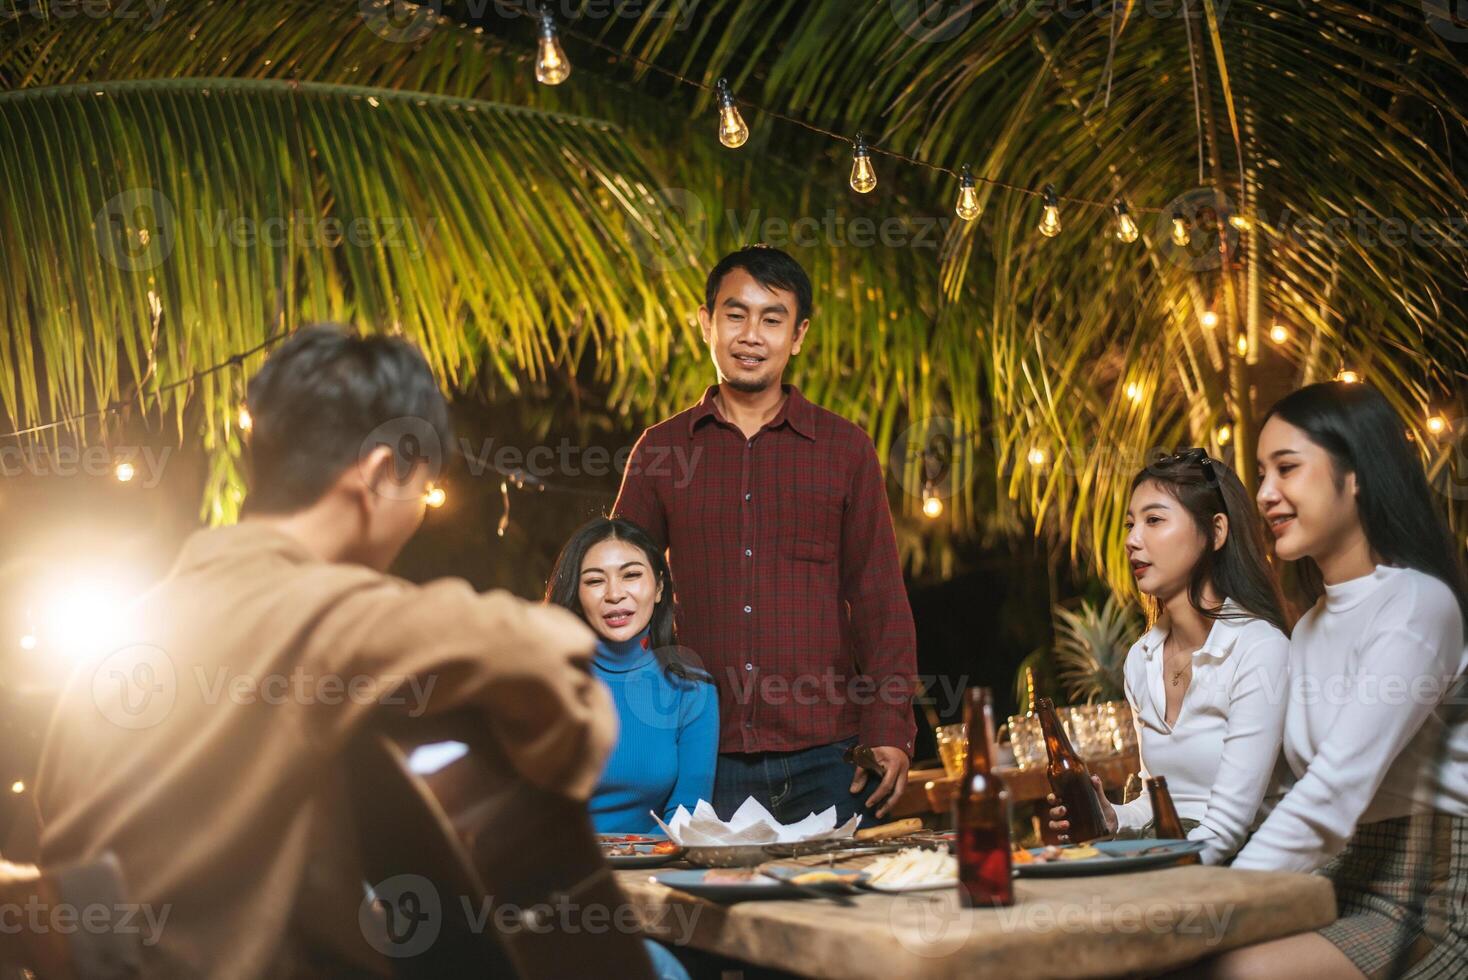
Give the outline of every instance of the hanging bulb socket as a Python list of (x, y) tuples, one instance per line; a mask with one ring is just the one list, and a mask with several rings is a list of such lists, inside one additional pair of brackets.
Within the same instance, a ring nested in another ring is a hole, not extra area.
[(959, 180), (960, 188), (955, 211), (959, 217), (967, 222), (979, 218), (983, 211), (976, 188), (976, 182), (969, 165), (965, 164), (961, 169)]
[(869, 149), (863, 135), (859, 132), (854, 144), (852, 169), (850, 179), (850, 185), (857, 193), (868, 193), (874, 189), (877, 183), (877, 178), (871, 162)]
[(538, 82), (552, 86), (561, 84), (569, 77), (571, 70), (570, 63), (560, 42), (553, 14), (548, 8), (543, 7), (540, 16), (538, 53), (536, 63), (536, 77)]
[(1119, 241), (1130, 244), (1136, 242), (1139, 236), (1139, 229), (1135, 221), (1129, 213), (1127, 205), (1123, 199), (1117, 198), (1113, 205), (1113, 210), (1116, 216), (1116, 226), (1115, 235)]
[(1059, 202), (1053, 184), (1046, 184), (1043, 191), (1043, 203), (1042, 216), (1039, 226), (1040, 233), (1046, 237), (1052, 238), (1058, 235), (1062, 229), (1059, 211)]
[(737, 148), (748, 142), (749, 130), (736, 105), (726, 77), (717, 80), (717, 96), (720, 120), (719, 127), (719, 138), (721, 143), (728, 148)]

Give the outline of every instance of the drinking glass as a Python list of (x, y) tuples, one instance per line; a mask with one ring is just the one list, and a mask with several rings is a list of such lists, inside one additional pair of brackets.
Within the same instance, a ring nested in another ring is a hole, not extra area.
[(935, 731), (938, 750), (947, 777), (956, 779), (962, 776), (966, 760), (967, 746), (967, 727), (965, 723), (957, 723), (938, 727)]

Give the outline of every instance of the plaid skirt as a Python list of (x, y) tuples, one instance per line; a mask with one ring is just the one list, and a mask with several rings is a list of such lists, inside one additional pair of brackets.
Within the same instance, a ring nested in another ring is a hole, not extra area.
[(1368, 978), (1426, 980), (1430, 978), (1468, 978), (1468, 817), (1439, 813), (1428, 813), (1360, 825), (1345, 850), (1321, 870), (1335, 885), (1339, 919), (1318, 932), (1342, 951)]

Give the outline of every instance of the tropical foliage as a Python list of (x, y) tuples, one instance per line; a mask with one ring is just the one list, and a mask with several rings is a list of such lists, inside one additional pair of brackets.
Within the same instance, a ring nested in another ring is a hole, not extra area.
[(1095, 703), (1123, 699), (1125, 695), (1124, 682), (1124, 664), (1127, 651), (1138, 634), (1139, 626), (1135, 613), (1122, 601), (1112, 594), (1099, 609), (1089, 601), (1083, 601), (1075, 612), (1058, 605), (1053, 609), (1055, 637), (1053, 655), (1059, 680), (1074, 703)]
[[(649, 0), (635, 17), (605, 16), (619, 5), (587, 4), (562, 37), (576, 70), (555, 90), (532, 81), (533, 26), (508, 3), (421, 6), (269, 0), (241, 5), (177, 0), (156, 18), (38, 16), (28, 3), (0, 27), (0, 256), (8, 286), (0, 295), (0, 400), (19, 425), (121, 399), (184, 423), (189, 403), (220, 460), (210, 495), (220, 517), (229, 514), (239, 377), (228, 371), (173, 389), (170, 385), (310, 319), (354, 320), (399, 329), (423, 343), (447, 384), (461, 389), (566, 382), (593, 357), (608, 411), (646, 420), (687, 404), (708, 380), (692, 318), (705, 268), (724, 250), (755, 239), (787, 243), (814, 274), (817, 322), (794, 379), (815, 399), (864, 423), (902, 481), (904, 511), (916, 515), (925, 475), (953, 495), (936, 526), (958, 531), (1033, 525), (1125, 582), (1119, 531), (1125, 486), (1152, 447), (1196, 443), (1249, 460), (1260, 410), (1287, 388), (1353, 368), (1396, 401), (1445, 490), (1468, 475), (1453, 449), (1465, 435), (1464, 227), (1464, 33), (1434, 3), (1177, 0), (1172, 5), (891, 1), (870, 4)], [(740, 151), (717, 144), (711, 96), (607, 57), (608, 50), (711, 84), (725, 74), (740, 97), (892, 150), (1004, 182), (980, 184), (984, 217), (967, 224), (952, 217), (953, 178), (876, 156), (878, 191), (859, 197), (846, 186), (850, 147), (744, 107), (754, 135)], [(1032, 189), (1051, 181), (1067, 198), (1128, 201), (1142, 228), (1138, 242), (1118, 242), (1109, 209), (1062, 199), (1063, 232), (1042, 238)], [(336, 247), (303, 234), (328, 218), (363, 235)], [(935, 434), (951, 446), (940, 474), (922, 469)], [(1192, 222), (1188, 247), (1169, 242), (1174, 207)], [(1457, 424), (1439, 435), (1424, 428), (1429, 411)], [(858, 235), (855, 218), (900, 234)]]

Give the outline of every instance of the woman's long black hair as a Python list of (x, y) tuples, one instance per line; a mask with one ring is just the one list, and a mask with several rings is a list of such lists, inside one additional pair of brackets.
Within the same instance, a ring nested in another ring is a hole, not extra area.
[(624, 519), (599, 517), (588, 522), (574, 532), (559, 554), (547, 586), (544, 602), (567, 608), (585, 621), (586, 615), (579, 598), (579, 581), (582, 565), (589, 550), (605, 540), (621, 540), (641, 550), (655, 578), (662, 587), (662, 597), (656, 602), (649, 624), (649, 642), (665, 672), (688, 680), (711, 681), (709, 674), (683, 660), (676, 642), (674, 615), (674, 586), (671, 572), (664, 555), (640, 526)]
[[(1326, 382), (1301, 388), (1274, 404), (1264, 421), (1276, 416), (1298, 429), (1329, 454), (1338, 488), (1348, 472), (1356, 474), (1357, 506), (1363, 531), (1375, 556), (1388, 565), (1411, 568), (1441, 580), (1454, 592), (1464, 619), (1468, 624), (1468, 579), (1443, 516), (1435, 504), (1420, 459), (1407, 441), (1405, 425), (1379, 390), (1362, 383)], [(1296, 563), (1301, 588), (1310, 606), (1323, 594), (1323, 580), (1314, 559), (1304, 558)]]
[[(1255, 503), (1234, 471), (1225, 463), (1209, 458), (1202, 449), (1189, 449), (1161, 458), (1141, 471), (1132, 481), (1132, 491), (1144, 483), (1152, 482), (1178, 500), (1208, 542), (1193, 569), (1188, 584), (1189, 601), (1194, 610), (1208, 620), (1251, 617), (1267, 621), (1288, 635), (1289, 629), (1278, 579), (1269, 563), (1264, 538), (1264, 526)], [(1232, 600), (1243, 611), (1237, 615), (1204, 606), (1204, 593), (1209, 584), (1219, 596)], [(1214, 514), (1225, 514), (1229, 531), (1221, 548), (1212, 548)]]

